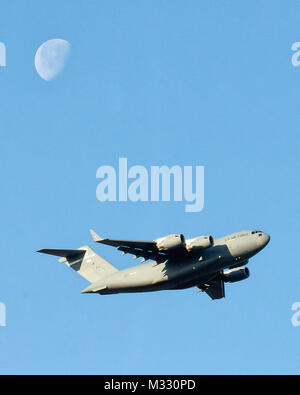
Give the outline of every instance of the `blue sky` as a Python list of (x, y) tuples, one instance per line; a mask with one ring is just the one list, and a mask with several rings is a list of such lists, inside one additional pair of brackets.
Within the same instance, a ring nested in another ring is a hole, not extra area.
[[(14, 0), (0, 5), (0, 40), (7, 46), (7, 66), (0, 68), (0, 124), (1, 230), (0, 301), (7, 306), (7, 326), (0, 329), (0, 373), (98, 373), (102, 374), (251, 373), (300, 373), (299, 330), (291, 325), (292, 304), (300, 300), (300, 270), (297, 248), (299, 230), (299, 125), (300, 69), (292, 66), (292, 44), (300, 40), (299, 1), (243, 1), (103, 1), (55, 0), (42, 2)], [(121, 269), (133, 262), (107, 246), (94, 246), (88, 231), (91, 226), (101, 235), (116, 238), (151, 239), (172, 233), (183, 233), (188, 237), (209, 233), (216, 237), (244, 229), (262, 229), (271, 235), (271, 243), (250, 264), (251, 277), (247, 281), (227, 286), (227, 299), (215, 302), (191, 289), (182, 291), (110, 296), (80, 295), (88, 283), (54, 258), (34, 253), (39, 248), (75, 248), (88, 244)], [(199, 213), (185, 213), (183, 203), (100, 203), (96, 198), (96, 169), (103, 164), (117, 166), (119, 157), (127, 157), (130, 165), (205, 165), (205, 209)], [(71, 42), (71, 53), (67, 66), (59, 77), (51, 82), (44, 82), (34, 69), (34, 55), (40, 45), (50, 38), (61, 38)]]

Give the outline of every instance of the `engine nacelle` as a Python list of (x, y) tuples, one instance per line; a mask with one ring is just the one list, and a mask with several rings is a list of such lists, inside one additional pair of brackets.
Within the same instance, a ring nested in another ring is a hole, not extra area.
[(186, 249), (189, 251), (200, 249), (203, 249), (211, 247), (213, 245), (214, 241), (212, 236), (200, 236), (195, 238), (186, 240), (185, 245), (186, 245)]
[(240, 268), (242, 267), (230, 270), (229, 270), (223, 273), (223, 281), (232, 283), (244, 280), (250, 277), (250, 272), (248, 268), (246, 267)]
[(181, 234), (175, 234), (160, 238), (155, 240), (156, 242), (157, 247), (159, 251), (165, 251), (174, 249), (184, 246), (185, 240), (184, 236)]

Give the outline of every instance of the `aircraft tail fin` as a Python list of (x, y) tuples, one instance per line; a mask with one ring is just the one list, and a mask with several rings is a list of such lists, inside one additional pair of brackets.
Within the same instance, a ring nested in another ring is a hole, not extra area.
[(63, 262), (74, 270), (80, 275), (86, 279), (91, 283), (95, 282), (106, 276), (118, 271), (118, 269), (99, 255), (91, 248), (88, 246), (83, 246), (76, 250), (45, 249), (40, 250), (37, 252), (58, 256), (60, 256), (59, 262)]

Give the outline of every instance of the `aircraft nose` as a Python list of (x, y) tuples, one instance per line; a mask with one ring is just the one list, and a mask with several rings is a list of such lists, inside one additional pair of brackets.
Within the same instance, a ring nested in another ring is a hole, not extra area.
[(269, 243), (270, 239), (270, 235), (266, 234), (268, 233), (263, 233), (263, 231), (260, 236), (259, 234), (260, 242), (261, 246), (264, 247)]

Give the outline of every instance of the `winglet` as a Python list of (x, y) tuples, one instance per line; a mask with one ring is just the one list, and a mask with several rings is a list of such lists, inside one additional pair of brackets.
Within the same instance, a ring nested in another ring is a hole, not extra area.
[(97, 242), (101, 242), (103, 240), (95, 231), (91, 229), (90, 232), (92, 236), (94, 241)]

